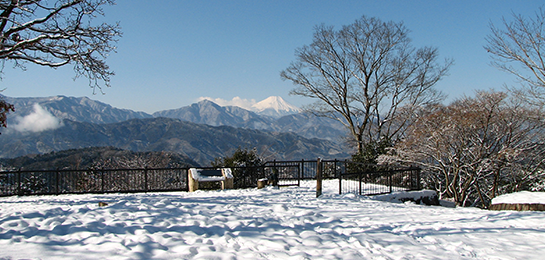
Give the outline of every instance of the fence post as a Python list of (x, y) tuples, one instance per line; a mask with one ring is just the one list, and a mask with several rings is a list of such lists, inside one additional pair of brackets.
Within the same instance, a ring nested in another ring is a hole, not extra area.
[(188, 190), (189, 192), (189, 178), (191, 177), (190, 174), (190, 170), (189, 168), (185, 170), (186, 180), (186, 188), (185, 186), (187, 192)]
[(362, 183), (363, 175), (364, 173), (358, 170), (359, 174), (358, 172), (358, 178), (359, 178), (358, 182), (359, 184), (358, 191), (359, 195), (362, 195)]
[[(338, 175), (339, 183), (339, 195), (342, 195), (342, 171), (339, 171)], [(335, 159), (334, 164), (334, 169), (336, 175), (337, 173), (337, 159)]]
[(145, 185), (144, 189), (145, 187), (145, 192), (148, 192), (148, 167), (146, 166), (144, 170), (144, 179)]
[(17, 195), (22, 195), (21, 192), (21, 170), (20, 167), (17, 173)]
[[(104, 187), (105, 183), (104, 176), (104, 171), (102, 170), (100, 171), (101, 179), (101, 192), (104, 193)], [(96, 170), (91, 170), (94, 171)]]
[(389, 173), (388, 179), (389, 183), (389, 192), (392, 193), (392, 180), (393, 172), (391, 171), (387, 172)]
[(300, 169), (301, 167), (300, 174), (300, 179), (303, 179), (304, 173), (304, 169), (305, 171), (304, 166), (304, 164), (305, 162), (303, 158), (301, 161), (301, 165)]
[(421, 188), (421, 182), (420, 178), (421, 168), (418, 168), (416, 172), (417, 178), (416, 176), (417, 180), (417, 189), (420, 190)]
[(276, 187), (280, 187), (279, 181), (280, 175), (277, 170), (276, 158), (275, 160), (274, 158), (273, 163), (273, 167), (272, 172), (273, 178), (273, 182)]
[(55, 191), (56, 195), (59, 195), (60, 194), (59, 189), (59, 177), (60, 175), (58, 167), (56, 171), (55, 182), (56, 182), (55, 185)]
[(319, 158), (317, 159), (316, 178), (317, 182), (316, 189), (316, 197), (318, 197), (322, 195), (322, 166), (321, 159)]

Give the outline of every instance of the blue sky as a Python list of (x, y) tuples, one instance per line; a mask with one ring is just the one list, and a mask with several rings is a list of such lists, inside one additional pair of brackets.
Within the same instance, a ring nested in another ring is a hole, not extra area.
[(433, 46), (438, 48), (442, 58), (452, 58), (455, 62), (449, 75), (435, 86), (448, 95), (450, 100), (466, 95), (473, 95), (475, 89), (501, 89), (504, 84), (513, 85), (517, 83), (513, 77), (490, 66), (490, 58), (483, 48), (490, 22), (499, 25), (502, 17), (510, 18), (512, 12), (532, 17), (538, 8), (544, 5), (543, 1), (418, 1), (318, 1), (279, 0), (275, 1), (256, 0), (242, 1), (126, 0), (118, 0), (117, 5), (106, 8), (106, 17), (98, 18), (110, 22), (119, 21), (124, 35), (117, 44), (117, 52), (108, 57), (107, 62), (116, 74), (112, 79), (112, 87), (104, 89), (105, 94), (93, 94), (85, 77), (73, 81), (74, 73), (70, 66), (54, 70), (29, 64), (25, 72), (6, 63), (0, 83), (0, 88), (5, 89), (2, 94), (13, 97), (36, 97), (60, 95), (81, 97), (86, 96), (118, 107), (151, 113), (161, 110), (177, 108), (189, 105), (204, 97), (227, 100), (237, 97), (250, 102), (259, 101), (273, 95), (280, 96), (298, 107), (313, 100), (288, 95), (293, 86), (291, 82), (282, 81), (279, 75), (295, 58), (294, 53), (295, 49), (311, 43), (314, 26), (321, 24), (340, 26), (350, 24), (363, 15), (379, 18), (384, 21), (404, 22), (416, 47)]

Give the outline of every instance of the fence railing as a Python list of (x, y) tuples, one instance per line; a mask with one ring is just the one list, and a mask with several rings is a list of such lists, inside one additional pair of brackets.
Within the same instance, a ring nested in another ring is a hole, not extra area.
[(188, 168), (160, 168), (148, 169), (144, 168), (142, 169), (113, 169), (91, 170), (64, 170), (16, 171), (8, 171), (0, 173), (0, 196), (25, 195), (38, 195), (86, 193), (120, 193), (143, 192), (166, 191), (188, 191)]
[(421, 190), (420, 179), (420, 168), (398, 168), (396, 169), (389, 169), (369, 171), (362, 171), (354, 173), (344, 173), (339, 176), (339, 194), (346, 193), (353, 193), (361, 195), (375, 195), (384, 194), (400, 191)]
[[(31, 171), (25, 170), (0, 172), (0, 196), (64, 194), (75, 193), (122, 193), (172, 191), (188, 191), (188, 176), (189, 168), (140, 168), (138, 169), (101, 169), (79, 170), (47, 170)], [(415, 190), (420, 189), (420, 168), (381, 168), (376, 166), (359, 164), (350, 161), (330, 160), (320, 161), (322, 179), (337, 179), (339, 186), (339, 194), (348, 193), (354, 193), (362, 195), (372, 195), (404, 190)], [(315, 180), (318, 168), (318, 161), (302, 161), (269, 161), (258, 167), (233, 167), (234, 183), (234, 189), (257, 187), (258, 180), (263, 178), (276, 179), (279, 186), (300, 186), (302, 180)]]
[[(420, 168), (414, 167), (383, 167), (344, 160), (320, 160), (322, 179), (338, 179), (339, 189), (339, 194), (348, 193), (353, 193), (361, 195), (373, 195), (384, 194), (398, 191), (421, 190), (420, 172)], [(265, 167), (274, 168), (281, 172), (287, 172), (287, 174), (280, 175), (280, 184), (289, 185), (299, 185), (301, 180), (312, 180), (316, 179), (318, 161), (302, 161), (271, 161), (264, 164)]]

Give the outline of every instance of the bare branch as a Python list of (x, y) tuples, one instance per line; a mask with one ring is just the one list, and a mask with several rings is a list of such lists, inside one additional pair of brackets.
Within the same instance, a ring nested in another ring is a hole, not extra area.
[(458, 204), (467, 206), (477, 203), (487, 206), (492, 198), (501, 194), (530, 188), (532, 179), (542, 173), (542, 165), (545, 158), (545, 146), (542, 141), (545, 130), (544, 117), (541, 111), (530, 106), (515, 96), (511, 96), (501, 92), (481, 92), (474, 98), (462, 98), (447, 106), (436, 106), (420, 111), (417, 121), (409, 128), (405, 139), (394, 148), (390, 161), (398, 159), (405, 162), (421, 165), (434, 181), (427, 184), (438, 188), (448, 198), (453, 198)]
[(378, 19), (364, 16), (352, 24), (343, 27), (339, 30), (322, 25), (315, 28), (314, 39), (312, 43), (296, 50), (296, 61), (280, 74), (283, 79), (292, 81), (296, 87), (292, 90), (291, 94), (309, 97), (317, 100), (311, 108), (315, 114), (336, 119), (347, 127), (361, 152), (366, 142), (378, 142), (384, 138), (391, 140), (400, 139), (409, 122), (407, 118), (400, 120), (400, 108), (405, 107), (402, 115), (412, 115), (407, 110), (415, 109), (419, 106), (441, 98), (433, 88), (436, 82), (445, 76), (452, 62), (448, 61), (443, 65), (437, 63), (437, 49), (428, 47), (419, 49), (412, 48), (408, 35), (408, 31), (402, 23), (384, 22)]
[(114, 74), (109, 68), (104, 61), (110, 52), (115, 52), (115, 47), (112, 43), (116, 43), (121, 34), (118, 23), (114, 25), (104, 24), (94, 24), (93, 20), (98, 15), (103, 15), (102, 5), (113, 4), (113, 0), (72, 0), (66, 1), (14, 0), (4, 5), (5, 9), (0, 15), (0, 30), (1, 35), (0, 50), (0, 59), (11, 61), (17, 66), (23, 66), (24, 62), (51, 67), (58, 67), (73, 64), (76, 77), (82, 76), (87, 77), (92, 88), (101, 90), (102, 86), (109, 86), (110, 78)]
[(490, 26), (491, 34), (486, 37), (487, 44), (484, 48), (490, 53), (493, 60), (492, 65), (502, 70), (512, 74), (519, 78), (524, 86), (536, 97), (541, 100), (545, 99), (545, 63), (544, 59), (545, 51), (545, 9), (541, 8), (536, 12), (535, 18), (526, 18), (520, 15), (512, 14), (513, 21), (502, 20), (503, 30), (491, 24)]

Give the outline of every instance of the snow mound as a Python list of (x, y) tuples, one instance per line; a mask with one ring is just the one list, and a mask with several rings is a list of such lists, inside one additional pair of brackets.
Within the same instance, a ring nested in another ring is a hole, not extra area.
[(497, 204), (545, 204), (545, 192), (538, 192), (522, 191), (520, 192), (505, 194), (497, 197), (492, 200), (492, 205)]
[(383, 195), (379, 195), (371, 197), (376, 200), (391, 202), (398, 203), (403, 203), (409, 201), (415, 202), (416, 204), (433, 205), (439, 205), (438, 195), (435, 191), (431, 190), (423, 190), (419, 191), (397, 192)]

